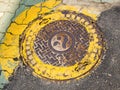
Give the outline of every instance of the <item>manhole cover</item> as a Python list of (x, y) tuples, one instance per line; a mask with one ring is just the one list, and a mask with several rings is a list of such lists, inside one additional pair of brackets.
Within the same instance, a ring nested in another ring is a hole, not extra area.
[(34, 48), (36, 53), (41, 60), (47, 64), (51, 64), (55, 66), (70, 66), (76, 64), (76, 62), (78, 62), (84, 57), (86, 52), (89, 45), (89, 38), (88, 34), (83, 26), (82, 26), (78, 23), (74, 21), (70, 20), (57, 20), (47, 25), (41, 29), (38, 33), (34, 42)]
[(61, 11), (55, 11), (43, 17), (39, 17), (31, 22), (23, 33), (22, 38), (20, 45), (21, 48), (20, 53), (21, 51), (21, 55), (24, 59), (22, 60), (29, 66), (33, 69), (33, 71), (37, 76), (55, 80), (67, 80), (75, 78), (80, 78), (85, 75), (91, 70), (99, 64), (103, 51), (103, 42), (102, 35), (94, 20), (88, 16), (85, 15), (81, 13), (78, 13), (74, 11), (67, 10), (63, 10)]

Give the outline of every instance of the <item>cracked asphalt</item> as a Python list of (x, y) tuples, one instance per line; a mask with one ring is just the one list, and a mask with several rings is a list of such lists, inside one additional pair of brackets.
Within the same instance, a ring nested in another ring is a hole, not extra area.
[(15, 71), (13, 75), (13, 76), (10, 77), (9, 80), (10, 83), (5, 85), (3, 89), (4, 90), (120, 90), (120, 7), (118, 6), (119, 7), (114, 7), (101, 13), (101, 14), (97, 22), (98, 26), (99, 26), (101, 31), (104, 33), (104, 37), (106, 41), (106, 47), (107, 49), (104, 57), (101, 64), (99, 66), (96, 70), (92, 70), (94, 71), (88, 76), (82, 79), (78, 80), (73, 80), (70, 82), (64, 82), (60, 83), (56, 81), (54, 82), (50, 82), (49, 80), (39, 79), (31, 74), (31, 70), (22, 63), (20, 65)]

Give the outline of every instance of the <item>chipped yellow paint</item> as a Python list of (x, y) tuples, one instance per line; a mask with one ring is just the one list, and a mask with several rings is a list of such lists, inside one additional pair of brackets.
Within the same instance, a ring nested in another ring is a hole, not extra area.
[(55, 9), (59, 11), (60, 10), (69, 10), (79, 12), (80, 8), (79, 6), (73, 6), (75, 7), (68, 5), (61, 5), (57, 8)]
[(16, 62), (11, 58), (0, 58), (0, 65), (2, 66), (2, 70), (5, 70), (4, 74), (6, 79), (8, 79), (8, 77), (12, 74), (14, 70), (17, 66), (19, 62), (20, 61), (16, 61)]
[[(43, 27), (49, 23), (58, 20), (68, 20), (68, 18), (64, 17), (64, 15), (60, 12), (63, 10), (75, 11), (75, 12), (79, 13), (79, 12), (90, 17), (92, 17), (92, 19), (97, 20), (97, 18), (98, 14), (92, 13), (86, 8), (81, 9), (81, 7), (80, 6), (60, 5), (59, 5), (61, 2), (61, 0), (47, 0), (46, 2), (35, 5), (21, 13), (10, 26), (7, 31), (8, 32), (5, 36), (5, 40), (4, 38), (3, 44), (0, 45), (0, 60), (2, 68), (3, 69), (8, 71), (10, 73), (7, 73), (5, 72), (6, 79), (12, 74), (15, 68), (19, 63), (21, 61), (15, 61), (12, 59), (16, 57), (19, 58), (21, 52), (22, 57), (24, 57), (24, 61), (23, 62), (27, 65), (28, 65), (34, 70), (33, 73), (39, 77), (42, 77), (50, 79), (59, 80), (66, 80), (76, 78), (81, 78), (90, 73), (88, 72), (93, 68), (94, 64), (96, 68), (100, 62), (100, 60), (99, 55), (100, 55), (103, 48), (97, 42), (100, 40), (97, 38), (97, 34), (95, 34), (96, 29), (93, 29), (91, 24), (90, 26), (89, 23), (90, 22), (85, 22), (85, 24), (82, 23), (86, 20), (77, 17), (78, 22), (85, 27), (88, 33), (93, 37), (93, 41), (90, 42), (87, 54), (85, 56), (80, 62), (75, 64), (75, 65), (67, 67), (59, 67), (46, 64), (43, 63), (38, 57), (34, 51), (33, 46), (33, 42), (35, 39), (35, 35), (37, 35), (38, 31)], [(24, 40), (22, 43), (23, 49), (21, 48), (19, 51), (19, 44), (20, 34), (22, 37), (22, 33), (24, 32), (25, 39)], [(42, 19), (35, 19), (39, 16), (42, 17), (42, 18), (47, 20), (46, 23), (42, 22)], [(26, 49), (29, 49), (30, 47), (30, 51), (26, 52)], [(29, 53), (31, 53), (30, 57), (26, 55)], [(74, 20), (75, 15), (74, 17), (73, 15), (71, 19)], [(70, 17), (69, 13), (66, 17)], [(45, 15), (45, 13), (50, 13), (47, 15)], [(54, 12), (50, 12), (53, 10), (55, 10)], [(77, 70), (79, 71), (75, 71), (75, 67)], [(56, 7), (58, 4), (59, 6), (60, 7)], [(41, 22), (41, 25), (38, 24)], [(26, 44), (28, 45), (26, 48)], [(47, 73), (42, 73), (45, 72)], [(20, 50), (20, 54), (19, 52)]]
[(19, 36), (23, 31), (26, 27), (28, 25), (17, 24), (18, 22), (14, 23), (11, 23), (10, 27), (8, 28), (8, 32), (14, 35)]
[[(19, 52), (18, 48), (20, 47), (12, 45), (8, 46), (10, 45), (6, 46), (5, 44), (1, 44), (0, 47), (0, 52), (1, 50), (0, 54), (0, 58), (1, 56), (4, 60), (4, 56), (6, 58), (12, 57), (11, 58), (19, 57)], [(3, 61), (2, 63), (4, 63)]]
[[(35, 37), (40, 29), (51, 22), (58, 20), (69, 20), (70, 15), (69, 14), (64, 17), (64, 15), (59, 11), (66, 10), (67, 10), (79, 12), (79, 9), (75, 7), (72, 6), (62, 5), (60, 7), (56, 8), (56, 10), (52, 13), (44, 16), (42, 19), (47, 20), (46, 23), (42, 22), (42, 20), (41, 19), (37, 19), (32, 22), (29, 26), (24, 33), (25, 38), (24, 39), (21, 43), (22, 47), (24, 47), (20, 49), (22, 57), (24, 57), (24, 64), (25, 62), (27, 66), (28, 65), (34, 70), (33, 73), (39, 77), (42, 77), (55, 80), (67, 80), (75, 78), (80, 78), (88, 74), (89, 72), (92, 68), (97, 66), (100, 62), (100, 59), (102, 58), (99, 57), (103, 48), (102, 46), (98, 44), (98, 40), (97, 36), (98, 36), (94, 31), (95, 29), (91, 26), (93, 25), (88, 25), (89, 22), (85, 22), (87, 23), (85, 24), (82, 23), (86, 20), (82, 19), (79, 19), (78, 22), (85, 27), (89, 35), (93, 37), (93, 41), (90, 42), (89, 47), (87, 53), (83, 59), (78, 63), (75, 64), (75, 65), (67, 67), (59, 67), (50, 65), (43, 63), (40, 59), (36, 54), (33, 48), (34, 44), (33, 42), (35, 39)], [(86, 12), (88, 10), (82, 10), (81, 13), (82, 13), (93, 18), (95, 20), (96, 20), (96, 16), (97, 15)], [(29, 48), (31, 50), (27, 53), (32, 53), (28, 57), (26, 52)], [(76, 67), (78, 71), (75, 71), (75, 69)], [(40, 25), (38, 24), (41, 23)], [(72, 17), (71, 19), (73, 19)], [(26, 46), (27, 44), (27, 48)], [(98, 54), (95, 54), (96, 53)], [(85, 66), (87, 67), (84, 67)]]
[(93, 13), (89, 11), (94, 11), (94, 9), (92, 10), (88, 8), (87, 10), (87, 8), (83, 8), (81, 11), (82, 13), (88, 16), (92, 17), (92, 19), (97, 20), (98, 16), (98, 14), (97, 13)]
[(52, 9), (58, 5), (63, 1), (61, 0), (47, 0), (46, 2), (42, 3), (42, 6), (43, 8), (46, 7), (50, 9)]
[(12, 46), (10, 45), (14, 46), (18, 46), (19, 41), (17, 40), (19, 40), (19, 36), (17, 35), (13, 35), (9, 33), (6, 33), (6, 37), (4, 39), (4, 43), (6, 43), (9, 47), (9, 45)]
[(6, 46), (5, 44), (1, 44), (0, 47), (0, 64), (2, 68), (2, 70), (5, 70), (4, 74), (6, 79), (7, 80), (13, 72), (16, 67), (18, 66), (19, 62), (20, 61), (14, 61), (13, 58), (18, 57), (19, 57), (19, 52), (18, 48), (20, 47), (16, 46), (8, 46), (10, 45)]
[(92, 19), (97, 20), (97, 19), (99, 15), (97, 12), (95, 13), (89, 11), (94, 11), (95, 7), (94, 9), (87, 8), (82, 6), (73, 6), (75, 7), (68, 5), (59, 5), (61, 6), (55, 9), (58, 10), (69, 10), (73, 11), (80, 12), (88, 16), (92, 17)]
[(27, 24), (33, 20), (37, 17), (39, 16), (37, 15), (44, 15), (46, 13), (51, 11), (51, 7), (52, 8), (60, 4), (61, 0), (55, 1), (57, 0), (47, 0), (46, 2), (37, 4), (33, 6), (29, 9), (27, 9), (16, 18), (15, 21), (16, 22), (19, 24)]
[[(61, 0), (55, 1), (57, 0), (47, 0), (44, 4), (40, 3), (31, 7), (32, 8), (27, 9), (20, 14), (15, 20), (15, 22), (12, 22), (8, 29), (3, 41), (3, 44), (0, 44), (0, 64), (2, 68), (2, 70), (6, 70), (8, 72), (4, 72), (5, 78), (8, 79), (13, 72), (15, 68), (19, 65), (20, 61), (21, 60), (17, 61), (14, 61), (13, 58), (19, 58), (20, 55), (19, 50), (19, 42), (20, 36), (31, 21), (38, 17), (38, 16), (43, 14), (44, 15), (46, 13), (51, 11), (51, 9), (49, 8), (54, 7), (57, 5), (61, 2)], [(43, 8), (39, 8), (41, 7), (42, 4), (43, 6)], [(48, 4), (49, 3), (51, 4)]]

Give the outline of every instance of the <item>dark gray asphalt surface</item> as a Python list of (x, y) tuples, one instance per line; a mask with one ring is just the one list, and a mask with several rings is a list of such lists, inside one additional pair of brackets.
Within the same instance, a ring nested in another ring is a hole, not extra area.
[(120, 7), (115, 7), (102, 13), (97, 22), (99, 26), (104, 34), (105, 40), (106, 38), (107, 46), (108, 48), (104, 58), (101, 65), (90, 75), (86, 77), (83, 79), (76, 81), (71, 81), (71, 83), (67, 83), (65, 82), (61, 84), (51, 82), (37, 78), (31, 75), (31, 73), (28, 68), (22, 65), (18, 68), (18, 69), (10, 79), (10, 83), (5, 86), (3, 90), (120, 90)]

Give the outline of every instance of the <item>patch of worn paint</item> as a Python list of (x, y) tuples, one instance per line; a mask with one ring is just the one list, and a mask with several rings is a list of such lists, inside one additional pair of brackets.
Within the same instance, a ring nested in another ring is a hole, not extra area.
[[(35, 0), (37, 1), (29, 0), (22, 0), (19, 4), (19, 2), (14, 3), (13, 1), (9, 1), (10, 5), (11, 3), (16, 5), (14, 9), (16, 8), (18, 10), (9, 11), (5, 11), (9, 14), (5, 14), (3, 19), (4, 19), (5, 24), (7, 24), (5, 27), (3, 23), (0, 23), (1, 26), (2, 24), (2, 27), (0, 27), (0, 43), (1, 41), (0, 46), (0, 68), (1, 72), (0, 81), (0, 88), (2, 88), (5, 84), (9, 82), (8, 79), (13, 73), (15, 69), (19, 64), (21, 60), (20, 60), (19, 56), (20, 58), (19, 49), (19, 43), (20, 35), (26, 27), (27, 25), (24, 25), (24, 23), (21, 23), (13, 21), (12, 20), (18, 16), (19, 17), (18, 15), (23, 11), (27, 8), (25, 7), (29, 8), (35, 4), (39, 2), (39, 3), (44, 1), (42, 0)], [(28, 12), (25, 12), (25, 16), (28, 13)], [(2, 3), (9, 3), (6, 1), (4, 2)], [(38, 16), (37, 13), (35, 19)], [(29, 12), (32, 13), (33, 15), (34, 16), (33, 12)], [(9, 12), (13, 12), (14, 13), (9, 13)], [(2, 16), (1, 14), (0, 21)], [(19, 20), (20, 21), (21, 21), (20, 17)], [(26, 16), (24, 19), (27, 18)], [(28, 24), (30, 22), (26, 23)], [(17, 7), (18, 5), (18, 9)], [(7, 28), (7, 32), (6, 30)], [(5, 16), (6, 15), (8, 16)], [(12, 24), (11, 22), (12, 21)]]
[(8, 81), (5, 76), (6, 75), (4, 75), (6, 71), (5, 71), (1, 68), (1, 64), (0, 67), (0, 89), (2, 89), (7, 82), (8, 84)]
[[(11, 20), (14, 16), (15, 12), (19, 5), (19, 1), (21, 0), (16, 0), (18, 1), (14, 0), (14, 1), (7, 0), (3, 1), (5, 0), (1, 0), (0, 5), (0, 13), (2, 13), (4, 14), (1, 14), (0, 21), (0, 33), (1, 33), (5, 34), (7, 29), (9, 26), (11, 22)], [(4, 41), (3, 40), (4, 35), (2, 36), (0, 36), (0, 42)], [(14, 4), (14, 5), (13, 6), (13, 4)]]
[(13, 60), (12, 58), (8, 58), (2, 57), (4, 58), (0, 58), (0, 63), (2, 70), (4, 70), (8, 72), (6, 73), (5, 71), (4, 75), (6, 80), (8, 80), (8, 79), (13, 73), (14, 69), (18, 66), (19, 62), (19, 60), (17, 61), (16, 62), (13, 57)]
[(22, 0), (20, 3), (20, 5), (18, 9), (17, 8), (16, 13), (13, 19), (13, 22), (17, 16), (25, 10), (30, 8), (30, 7), (35, 5), (36, 4), (41, 2), (45, 2), (47, 0), (34, 0), (36, 1), (32, 0)]

